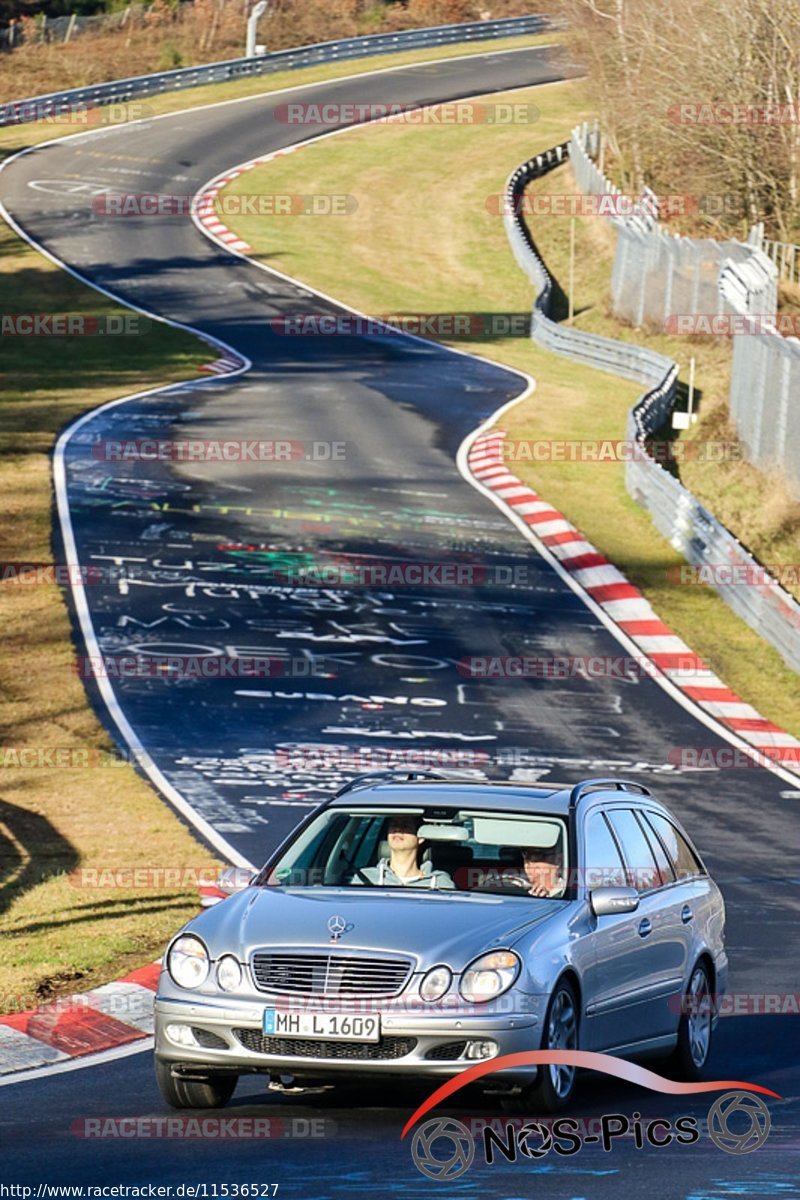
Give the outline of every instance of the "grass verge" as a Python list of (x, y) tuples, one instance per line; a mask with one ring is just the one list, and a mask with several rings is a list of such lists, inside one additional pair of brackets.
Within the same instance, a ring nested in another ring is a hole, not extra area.
[[(494, 198), (502, 191), (508, 173), (529, 155), (565, 139), (574, 123), (592, 114), (592, 101), (580, 83), (568, 83), (509, 93), (506, 98), (536, 104), (541, 116), (534, 125), (411, 126), (394, 122), (352, 130), (256, 169), (229, 186), (227, 192), (329, 192), (356, 195), (359, 209), (349, 216), (317, 218), (310, 237), (307, 221), (261, 216), (225, 218), (266, 263), (367, 313), (439, 313), (516, 315), (530, 311), (530, 286), (511, 255)], [(676, 586), (669, 572), (683, 561), (626, 493), (622, 463), (519, 465), (519, 473), (561, 510), (643, 590), (661, 616), (739, 693), (775, 722), (800, 736), (795, 677), (778, 654), (732, 613), (712, 589)], [(440, 340), (531, 373), (537, 380), (536, 394), (503, 419), (511, 437), (537, 440), (624, 437), (627, 412), (642, 388), (547, 354), (522, 335)], [(611, 234), (599, 219), (577, 222), (575, 287), (579, 326), (642, 343), (647, 335), (620, 327), (607, 310)], [(549, 216), (534, 228), (544, 257), (562, 283), (566, 277), (570, 220)], [(704, 350), (697, 376), (704, 395), (724, 395), (729, 349), (721, 343), (700, 348)], [(683, 339), (661, 336), (650, 341), (685, 365), (688, 351)], [(556, 191), (575, 191), (563, 171), (541, 185)]]

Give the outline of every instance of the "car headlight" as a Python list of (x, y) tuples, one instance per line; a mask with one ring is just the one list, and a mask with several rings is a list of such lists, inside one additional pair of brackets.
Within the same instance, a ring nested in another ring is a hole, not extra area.
[(421, 981), (420, 988), (420, 994), (424, 1000), (431, 1002), (439, 1000), (449, 989), (452, 979), (452, 972), (447, 966), (437, 966), (428, 971)]
[(513, 952), (504, 950), (491, 952), (476, 959), (469, 965), (462, 976), (460, 988), (462, 997), (470, 1002), (483, 1002), (491, 1000), (507, 991), (514, 983), (520, 971), (520, 960)]
[(225, 955), (218, 961), (216, 976), (219, 987), (225, 991), (235, 991), (242, 983), (242, 969), (237, 959), (230, 955)]
[(175, 983), (184, 988), (197, 988), (204, 983), (209, 973), (210, 963), (208, 952), (202, 941), (193, 935), (183, 935), (176, 940), (168, 953), (167, 966), (170, 974)]

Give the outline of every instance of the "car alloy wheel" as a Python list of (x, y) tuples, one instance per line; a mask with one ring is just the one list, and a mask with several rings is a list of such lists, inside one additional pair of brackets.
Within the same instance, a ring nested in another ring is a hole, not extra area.
[[(535, 1083), (508, 1097), (501, 1097), (500, 1104), (503, 1111), (528, 1114), (532, 1112), (550, 1113), (559, 1111), (567, 1106), (573, 1094), (576, 1078), (576, 1067), (562, 1064), (549, 1064), (540, 1068)], [(573, 984), (565, 977), (555, 986), (547, 1010), (542, 1046), (543, 1050), (578, 1050), (580, 1045), (580, 1019), (578, 999)]]
[(699, 964), (693, 972), (687, 993), (687, 1027), (689, 1050), (693, 1064), (699, 1070), (704, 1066), (709, 1052), (711, 1039), (712, 1005), (706, 968)]
[[(547, 1031), (547, 1049), (568, 1050), (576, 1050), (578, 1044), (576, 1003), (572, 990), (565, 985), (560, 985), (551, 1002)], [(562, 1064), (552, 1064), (547, 1067), (553, 1091), (560, 1101), (567, 1100), (573, 1088), (576, 1070), (574, 1066)]]
[(709, 968), (705, 962), (699, 961), (693, 968), (683, 1000), (682, 1009), (677, 1032), (677, 1042), (668, 1064), (678, 1078), (695, 1081), (700, 1079), (711, 1050), (714, 1010)]

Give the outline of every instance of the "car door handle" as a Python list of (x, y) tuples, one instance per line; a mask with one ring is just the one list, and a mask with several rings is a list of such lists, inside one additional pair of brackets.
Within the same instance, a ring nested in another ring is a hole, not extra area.
[(652, 925), (649, 918), (643, 918), (638, 927), (638, 932), (641, 937), (646, 937), (652, 932)]
[(688, 924), (693, 918), (693, 913), (691, 907), (687, 904), (683, 906), (681, 913), (681, 919), (684, 924)]

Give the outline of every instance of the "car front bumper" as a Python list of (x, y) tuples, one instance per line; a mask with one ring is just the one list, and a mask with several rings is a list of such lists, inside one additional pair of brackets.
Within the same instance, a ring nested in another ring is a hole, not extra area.
[[(475, 1014), (444, 1012), (431, 1014), (375, 1010), (381, 1017), (381, 1035), (379, 1043), (360, 1043), (302, 1038), (265, 1038), (262, 1032), (264, 1008), (270, 1006), (270, 999), (250, 1000), (203, 996), (187, 997), (174, 995), (156, 995), (156, 1057), (188, 1071), (268, 1072), (277, 1075), (319, 1078), (389, 1074), (411, 1077), (447, 1077), (489, 1058), (540, 1048), (547, 996), (519, 996), (519, 1011), (505, 1010)], [(167, 1035), (167, 1025), (189, 1026), (196, 1045), (178, 1044)], [(532, 1081), (536, 1068), (517, 1072), (503, 1071), (503, 1084)], [(469, 1043), (489, 1041), (496, 1047), (489, 1056), (468, 1057)]]

